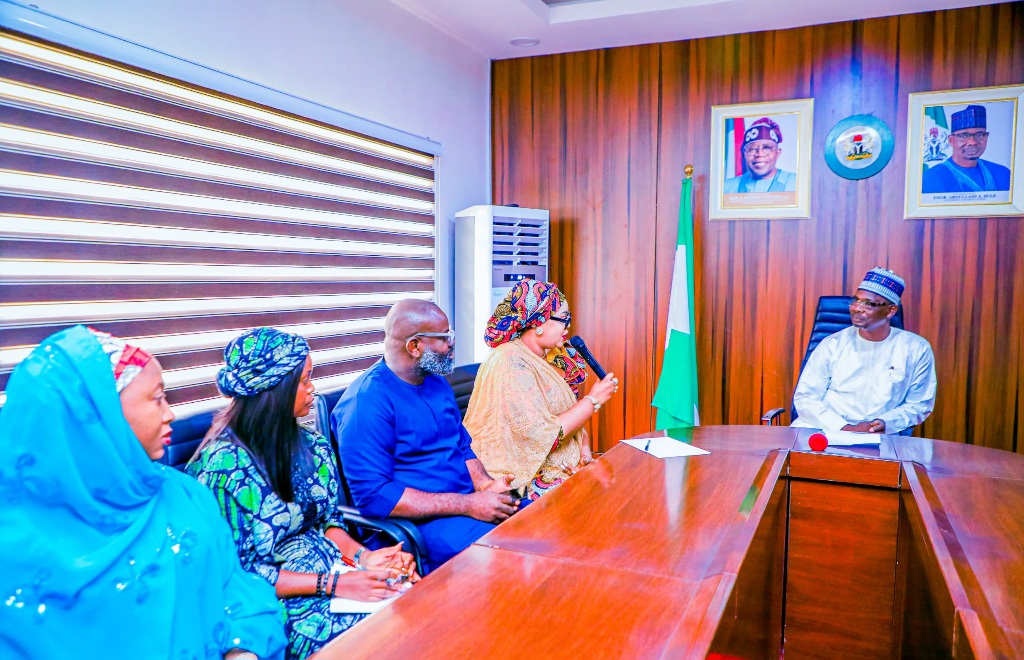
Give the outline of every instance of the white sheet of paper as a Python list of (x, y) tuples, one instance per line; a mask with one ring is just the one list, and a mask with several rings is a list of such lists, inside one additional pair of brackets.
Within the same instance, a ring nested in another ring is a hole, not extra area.
[(880, 445), (881, 439), (881, 434), (852, 432), (835, 429), (824, 429), (823, 431), (828, 441), (829, 446), (857, 446)]
[(657, 438), (629, 440), (623, 441), (628, 445), (648, 453), (657, 458), (667, 458), (702, 455), (709, 454), (710, 452), (671, 438), (659, 437)]
[[(377, 611), (394, 601), (399, 596), (397, 596), (385, 600), (369, 602), (365, 601), (361, 601), (345, 598), (331, 598), (330, 610), (332, 613), (353, 614), (369, 614)], [(332, 572), (345, 573), (353, 569), (341, 564), (337, 564), (333, 567)]]

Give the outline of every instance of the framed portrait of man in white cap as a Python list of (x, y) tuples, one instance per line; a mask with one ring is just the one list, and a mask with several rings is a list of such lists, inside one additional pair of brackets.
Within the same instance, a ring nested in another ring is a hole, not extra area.
[(1020, 102), (1024, 99), (1024, 85), (914, 94), (909, 98), (908, 155), (906, 186), (906, 218), (977, 217), (1024, 214), (1024, 119)]
[(808, 218), (810, 214), (810, 154), (813, 112), (813, 98), (789, 101), (719, 106), (712, 106), (712, 119), (710, 187), (711, 192), (710, 219), (751, 219)]

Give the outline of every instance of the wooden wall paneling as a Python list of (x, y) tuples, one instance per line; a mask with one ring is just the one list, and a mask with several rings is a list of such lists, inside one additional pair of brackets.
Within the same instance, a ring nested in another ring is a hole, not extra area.
[[(650, 402), (653, 397), (654, 339), (643, 320), (654, 315), (654, 244), (649, 230), (654, 224), (657, 160), (658, 48), (640, 47), (554, 56), (529, 60), (529, 75), (517, 74), (518, 67), (494, 66), (500, 77), (530, 88), (516, 88), (532, 99), (526, 112), (510, 100), (514, 94), (496, 101), (496, 108), (508, 114), (495, 118), (495, 132), (510, 136), (496, 147), (495, 159), (507, 158), (517, 176), (496, 181), (495, 201), (548, 208), (552, 211), (552, 278), (567, 293), (574, 316), (574, 330), (584, 337), (606, 370), (617, 373), (622, 384), (619, 395), (611, 400), (590, 427), (595, 446), (605, 450), (621, 439), (649, 430), (652, 424)], [(533, 146), (523, 151), (509, 149), (527, 142)]]
[[(1019, 414), (1014, 380), (1021, 363), (1020, 343), (1012, 341), (1014, 326), (1021, 328), (1024, 313), (1016, 287), (1018, 265), (1009, 263), (1021, 232), (1020, 218), (991, 218), (902, 221), (897, 218), (892, 223), (915, 228), (913, 239), (899, 245), (912, 277), (920, 283), (910, 294), (910, 328), (929, 338), (935, 349), (940, 388), (935, 412), (920, 431), (925, 436), (964, 440), (1014, 451), (1019, 429), (1014, 429), (1013, 417)], [(896, 78), (900, 93), (900, 126), (906, 126), (907, 94), (922, 91), (1007, 84), (1022, 81), (1024, 53), (1019, 39), (993, 43), (1006, 30), (1000, 25), (1013, 25), (1018, 35), (1024, 27), (1021, 2), (976, 8), (967, 12), (941, 12), (900, 17), (900, 56)], [(896, 158), (906, 157), (898, 151)]]
[[(689, 112), (689, 104), (708, 107), (707, 91), (713, 86), (704, 76), (708, 49), (698, 41), (665, 43), (659, 46), (662, 77), (659, 140), (660, 167), (658, 174), (658, 202), (654, 235), (656, 272), (655, 278), (656, 311), (652, 326), (656, 347), (664, 347), (666, 339), (667, 319), (678, 230), (681, 184), (686, 164), (694, 164), (692, 205), (694, 217), (694, 238), (696, 246), (707, 245), (705, 228), (701, 219), (706, 217), (706, 199), (698, 192), (706, 186), (707, 175), (706, 168), (700, 167), (706, 147), (708, 124), (702, 113)], [(710, 318), (722, 301), (714, 297), (715, 306), (696, 304), (694, 323), (698, 354), (704, 356), (712, 373), (721, 373), (724, 363), (720, 342), (709, 341), (713, 327)], [(698, 371), (701, 407), (705, 409), (707, 400), (719, 401), (722, 391), (722, 378), (710, 378)], [(708, 248), (694, 250), (694, 285), (697, 292), (704, 291), (703, 260), (716, 258)], [(658, 349), (655, 354), (655, 374), (660, 374), (663, 351)], [(668, 130), (669, 117), (674, 119), (677, 130)], [(708, 43), (721, 43), (721, 37)]]
[[(495, 201), (552, 208), (555, 227), (552, 259), (557, 277), (571, 294), (581, 330), (632, 383), (598, 423), (601, 447), (642, 428), (660, 366), (673, 265), (683, 165), (694, 164), (696, 326), (702, 422), (753, 423), (765, 408), (789, 405), (818, 296), (852, 292), (865, 271), (876, 265), (891, 266), (907, 279), (907, 328), (928, 338), (936, 352), (939, 386), (936, 411), (920, 430), (921, 435), (1020, 451), (1024, 400), (1024, 267), (1017, 255), (1024, 247), (1024, 220), (1017, 218), (903, 220), (908, 93), (1024, 82), (1024, 1), (760, 33), (495, 62)], [(812, 220), (710, 222), (707, 218), (711, 105), (815, 97)], [(877, 177), (855, 183), (829, 171), (822, 157), (823, 140), (836, 121), (854, 113), (874, 114), (885, 121), (896, 135), (893, 160)], [(653, 256), (654, 269), (620, 262), (639, 237), (654, 242), (629, 257)], [(648, 183), (645, 137), (657, 125), (653, 190)], [(609, 260), (616, 277), (642, 278), (628, 283), (593, 270), (598, 257)], [(655, 371), (646, 379), (633, 368), (649, 361)], [(630, 300), (611, 312), (607, 300)], [(555, 112), (548, 99), (565, 98)], [(553, 82), (540, 82), (542, 66)], [(611, 181), (611, 172), (630, 174)], [(608, 419), (621, 413), (621, 425)], [(562, 183), (544, 188), (543, 180)]]

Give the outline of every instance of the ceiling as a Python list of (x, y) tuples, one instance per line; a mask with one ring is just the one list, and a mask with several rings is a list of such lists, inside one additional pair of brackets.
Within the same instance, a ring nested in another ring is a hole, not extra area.
[[(992, 0), (407, 0), (392, 1), (492, 59), (501, 59), (720, 35), (742, 33), (985, 4), (994, 4)], [(539, 40), (539, 44), (531, 47), (514, 47), (509, 41), (522, 38)]]

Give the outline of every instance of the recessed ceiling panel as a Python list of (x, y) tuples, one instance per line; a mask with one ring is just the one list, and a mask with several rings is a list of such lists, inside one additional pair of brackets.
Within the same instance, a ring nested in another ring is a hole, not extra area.
[(529, 56), (771, 30), (852, 20), (981, 5), (995, 4), (998, 0), (799, 0), (585, 0), (391, 0), (492, 59)]

